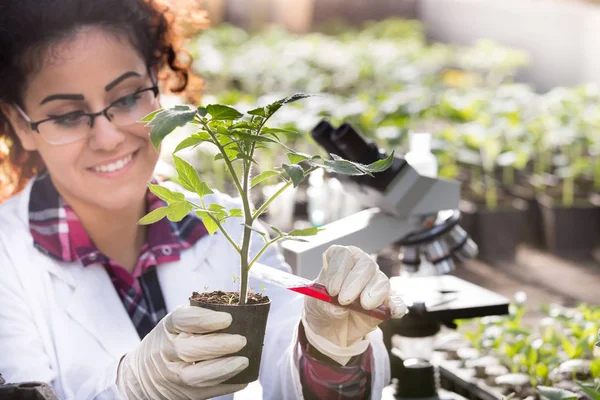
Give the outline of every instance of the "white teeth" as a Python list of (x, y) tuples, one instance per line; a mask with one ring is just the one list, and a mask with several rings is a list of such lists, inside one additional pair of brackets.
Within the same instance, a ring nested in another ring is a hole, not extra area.
[(125, 166), (132, 160), (133, 154), (129, 155), (123, 159), (113, 163), (105, 165), (94, 167), (95, 172), (113, 172), (121, 169)]

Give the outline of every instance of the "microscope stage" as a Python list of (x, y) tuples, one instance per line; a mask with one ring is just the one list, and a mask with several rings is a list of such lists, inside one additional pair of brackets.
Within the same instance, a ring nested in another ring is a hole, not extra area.
[(507, 315), (509, 310), (509, 299), (494, 292), (451, 275), (444, 275), (440, 276), (412, 277), (393, 277), (390, 281), (393, 290), (400, 293), (411, 312), (423, 314), (442, 320), (467, 319), (493, 315)]

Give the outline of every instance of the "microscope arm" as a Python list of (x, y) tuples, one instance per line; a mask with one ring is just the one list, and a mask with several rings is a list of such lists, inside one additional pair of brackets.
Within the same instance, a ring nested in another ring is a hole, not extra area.
[(371, 208), (323, 226), (324, 230), (315, 236), (307, 237), (308, 242), (286, 241), (281, 243), (283, 254), (286, 261), (292, 268), (294, 273), (309, 279), (316, 279), (322, 265), (322, 253), (330, 246), (335, 244), (342, 245), (353, 245), (359, 247), (367, 253), (374, 253), (391, 244), (396, 242), (419, 227), (420, 221), (418, 217), (403, 219), (384, 213), (377, 208)]

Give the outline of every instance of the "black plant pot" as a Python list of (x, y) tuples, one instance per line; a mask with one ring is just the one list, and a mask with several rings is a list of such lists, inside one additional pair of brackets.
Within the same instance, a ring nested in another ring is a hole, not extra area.
[(512, 201), (508, 202), (494, 210), (490, 210), (480, 207), (475, 214), (475, 220), (473, 240), (477, 243), (479, 250), (478, 258), (483, 261), (489, 264), (494, 265), (506, 263), (511, 263), (515, 261), (517, 248), (520, 242), (523, 217), (527, 209), (527, 203), (519, 198)]
[(542, 216), (545, 245), (549, 252), (563, 258), (580, 261), (591, 260), (593, 256), (593, 250), (599, 244), (600, 232), (600, 207), (588, 200), (581, 200), (571, 207), (564, 207), (548, 195), (539, 195), (538, 200)]
[(223, 304), (201, 303), (190, 298), (190, 305), (229, 313), (232, 317), (232, 323), (228, 328), (214, 332), (221, 333), (238, 334), (246, 337), (247, 341), (247, 345), (237, 353), (231, 354), (237, 356), (243, 356), (249, 358), (249, 366), (241, 372), (223, 383), (228, 384), (246, 384), (257, 380), (259, 375), (260, 366), (266, 328), (267, 319), (270, 307), (270, 302), (259, 304), (248, 304), (244, 305), (234, 304)]
[(540, 207), (533, 188), (519, 185), (505, 189), (511, 195), (525, 202), (527, 207), (523, 215), (523, 222), (521, 228), (521, 243), (525, 244), (532, 247), (540, 249), (544, 249), (545, 245), (542, 226), (542, 217)]

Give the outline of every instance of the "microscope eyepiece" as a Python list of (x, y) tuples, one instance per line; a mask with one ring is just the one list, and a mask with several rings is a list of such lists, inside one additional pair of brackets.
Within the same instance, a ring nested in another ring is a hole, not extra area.
[(328, 121), (323, 120), (312, 129), (311, 134), (312, 138), (330, 154), (336, 154), (339, 156), (347, 159), (347, 157), (337, 146), (332, 140), (332, 135), (335, 129)]
[(376, 144), (367, 142), (349, 123), (344, 123), (331, 134), (331, 139), (340, 150), (345, 154), (345, 158), (351, 161), (358, 162), (362, 164), (370, 164), (380, 159), (380, 154)]

